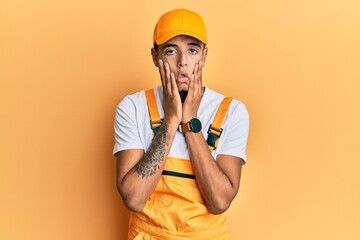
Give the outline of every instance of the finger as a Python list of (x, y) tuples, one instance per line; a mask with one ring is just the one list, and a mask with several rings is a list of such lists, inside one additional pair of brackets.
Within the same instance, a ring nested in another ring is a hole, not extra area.
[(201, 61), (199, 64), (198, 71), (198, 76), (201, 83), (202, 80), (202, 72), (203, 64)]
[(190, 78), (191, 81), (194, 81), (195, 79), (195, 74), (193, 73)]
[(197, 63), (195, 66), (194, 73), (194, 90), (197, 94), (202, 92), (202, 70), (201, 63)]
[(199, 64), (198, 70), (198, 74), (197, 72), (198, 76), (198, 82), (199, 90), (202, 94), (202, 72), (203, 64), (201, 61)]
[(199, 74), (198, 69), (199, 71), (199, 65), (197, 64), (195, 64), (194, 75), (193, 85), (193, 89), (194, 93), (197, 93), (199, 87), (198, 80)]
[(169, 65), (166, 61), (165, 63), (165, 77), (166, 89), (168, 93), (171, 93), (172, 92), (171, 83), (171, 73)]
[(175, 94), (178, 92), (177, 84), (176, 83), (175, 74), (173, 73), (171, 73), (171, 85), (172, 93)]
[(163, 88), (163, 92), (164, 90), (166, 85), (165, 82), (165, 75), (164, 62), (160, 59), (158, 60), (159, 66), (159, 70), (161, 81)]

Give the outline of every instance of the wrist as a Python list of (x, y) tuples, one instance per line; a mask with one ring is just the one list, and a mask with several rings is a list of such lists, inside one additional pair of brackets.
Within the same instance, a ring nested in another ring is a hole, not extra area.
[(181, 122), (180, 121), (180, 120), (173, 118), (166, 118), (166, 117), (162, 120), (164, 121), (162, 122), (167, 124), (169, 129), (174, 129), (176, 130)]
[(185, 123), (181, 123), (179, 126), (179, 131), (184, 133), (191, 132), (197, 133), (201, 131), (202, 129), (202, 125), (200, 120), (196, 118), (192, 118), (191, 120)]
[(181, 123), (185, 124), (186, 123), (190, 122), (192, 119), (197, 118), (197, 116), (195, 113), (194, 115), (184, 116), (181, 121)]

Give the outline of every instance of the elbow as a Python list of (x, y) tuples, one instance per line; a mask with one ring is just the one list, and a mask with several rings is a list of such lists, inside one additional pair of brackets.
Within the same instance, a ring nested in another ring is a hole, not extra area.
[(220, 200), (213, 203), (208, 206), (208, 210), (211, 214), (216, 215), (224, 213), (230, 206), (230, 202), (228, 202), (225, 200)]
[(133, 212), (141, 212), (143, 209), (146, 203), (139, 200), (140, 199), (142, 199), (131, 191), (127, 191), (118, 185), (118, 192), (119, 192), (123, 202), (127, 209), (128, 209)]
[(122, 197), (124, 205), (131, 211), (134, 212), (141, 212), (143, 209), (145, 205), (146, 204), (140, 203), (140, 202), (129, 199)]

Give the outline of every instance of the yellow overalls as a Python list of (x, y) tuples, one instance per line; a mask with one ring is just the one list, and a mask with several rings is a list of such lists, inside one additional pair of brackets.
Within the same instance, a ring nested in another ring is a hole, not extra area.
[[(226, 214), (213, 215), (209, 213), (205, 203), (197, 185), (190, 160), (168, 157), (161, 177), (153, 193), (148, 200), (143, 210), (137, 213), (133, 212), (130, 213), (129, 231), (128, 240), (192, 240), (227, 240), (228, 236), (226, 226)], [(227, 97), (223, 101), (219, 108), (212, 124), (209, 129), (207, 142), (211, 150), (215, 149), (222, 131), (221, 126), (226, 114), (232, 99)], [(153, 88), (145, 91), (151, 120), (151, 127), (155, 134), (157, 128), (161, 125), (161, 121), (157, 107)]]

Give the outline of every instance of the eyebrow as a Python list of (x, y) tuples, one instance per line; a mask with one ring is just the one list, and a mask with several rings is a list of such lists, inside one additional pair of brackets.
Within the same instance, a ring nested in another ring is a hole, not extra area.
[[(187, 44), (190, 46), (195, 46), (201, 48), (201, 45), (199, 43), (195, 42), (191, 42)], [(167, 44), (163, 46), (163, 49), (171, 47), (178, 47), (178, 45), (174, 44)]]
[(201, 45), (199, 43), (195, 42), (191, 42), (187, 45), (196, 46), (198, 47), (201, 48)]
[(179, 45), (173, 44), (167, 44), (162, 47), (164, 49), (170, 47), (176, 47)]

